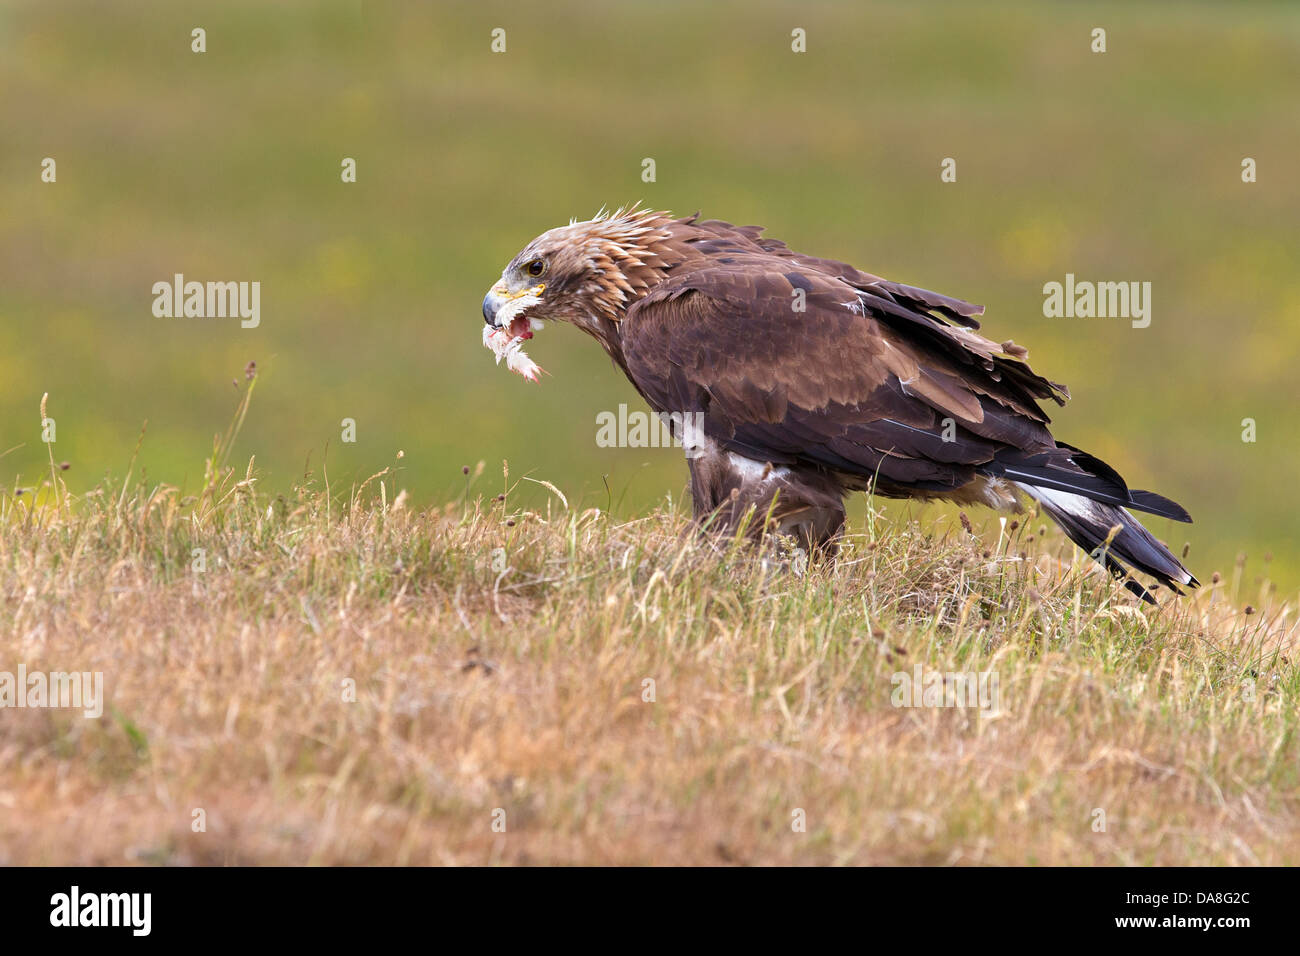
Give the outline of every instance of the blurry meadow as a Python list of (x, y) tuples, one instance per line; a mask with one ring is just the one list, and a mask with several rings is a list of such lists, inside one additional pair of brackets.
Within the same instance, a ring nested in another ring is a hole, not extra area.
[[(986, 305), (986, 334), (1027, 345), (1035, 370), (1070, 386), (1075, 401), (1054, 413), (1058, 437), (1103, 457), (1131, 481), (1185, 503), (1197, 524), (1153, 523), (1204, 582), (1246, 555), (1245, 581), (1267, 574), (1288, 594), (1300, 586), (1296, 353), (1300, 345), (1300, 7), (1284, 4), (717, 4), (238, 2), (0, 3), (0, 488), (33, 488), (49, 466), (38, 414), (43, 392), (58, 429), (53, 454), (74, 494), (125, 472), (143, 422), (149, 421), (136, 469), (193, 494), (203, 482), (202, 461), (239, 400), (245, 364), (258, 363), (258, 396), (231, 460), (255, 457), (262, 492), (288, 491), (307, 470), (345, 488), (390, 465), (417, 507), (464, 494), (463, 465), (487, 464), (473, 492), (498, 493), (501, 466), (555, 483), (573, 501), (630, 518), (684, 492), (686, 473), (679, 451), (597, 448), (595, 414), (641, 401), (596, 345), (571, 328), (547, 328), (528, 350), (551, 374), (534, 387), (496, 367), (480, 343), (480, 298), (516, 251), (541, 230), (625, 201), (762, 225), (795, 248)], [(1042, 285), (1069, 274), (1083, 279), (1152, 282), (1152, 325), (1134, 330), (1127, 320), (1044, 318)], [(151, 286), (178, 273), (197, 281), (261, 281), (261, 324), (153, 316)], [(941, 508), (895, 505), (892, 510), (940, 520)], [(1107, 29), (1108, 52), (1090, 53), (1090, 30)], [(942, 158), (957, 159), (957, 183), (939, 182)], [(342, 158), (357, 159), (358, 182), (340, 182)], [(207, 30), (207, 53), (190, 52), (190, 30)], [(1258, 183), (1240, 181), (1245, 156), (1258, 161)], [(791, 53), (792, 28), (807, 30), (807, 53)], [(57, 183), (41, 183), (42, 158), (57, 160)], [(493, 28), (507, 30), (507, 52), (490, 52)], [(356, 420), (356, 443), (339, 441), (343, 418)], [(643, 158), (656, 160), (657, 181), (641, 181)], [(1242, 442), (1245, 418), (1256, 421), (1257, 442)]]

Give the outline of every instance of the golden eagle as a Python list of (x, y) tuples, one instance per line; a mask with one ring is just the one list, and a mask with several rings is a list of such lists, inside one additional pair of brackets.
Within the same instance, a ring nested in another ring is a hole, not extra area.
[(483, 299), (484, 339), (513, 370), (535, 380), (538, 369), (519, 348), (546, 319), (570, 322), (594, 336), (653, 410), (677, 423), (687, 450), (695, 517), (733, 528), (752, 507), (779, 533), (797, 535), (811, 547), (832, 548), (845, 520), (844, 497), (855, 489), (895, 498), (939, 499), (1019, 511), (1018, 491), (1028, 494), (1079, 544), (1144, 600), (1153, 599), (1128, 573), (1139, 569), (1173, 590), (1199, 582), (1129, 513), (1129, 509), (1190, 522), (1182, 506), (1151, 492), (1130, 489), (1116, 471), (1095, 457), (1053, 438), (1039, 400), (1064, 404), (1069, 391), (1030, 370), (1026, 350), (1009, 341), (1000, 345), (977, 334), (980, 306), (864, 273), (845, 263), (796, 253), (755, 227), (631, 208), (549, 230), (525, 245)]

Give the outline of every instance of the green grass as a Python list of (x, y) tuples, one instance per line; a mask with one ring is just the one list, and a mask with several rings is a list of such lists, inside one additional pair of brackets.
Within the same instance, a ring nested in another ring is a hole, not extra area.
[[(92, 2), (19, 2), (0, 8), (0, 117), (7, 132), (0, 162), (0, 473), (4, 486), (35, 486), (49, 467), (29, 410), (48, 391), (64, 479), (81, 495), (123, 471), (143, 421), (150, 425), (135, 471), (193, 492), (202, 486), (211, 426), (238, 400), (229, 383), (255, 358), (269, 387), (233, 455), (257, 458), (263, 488), (287, 495), (328, 445), (329, 474), (346, 486), (392, 464), (418, 507), (457, 493), (462, 465), (510, 459), (517, 471), (559, 483), (572, 500), (605, 506), (607, 480), (618, 520), (634, 519), (685, 484), (679, 455), (596, 447), (596, 414), (637, 398), (599, 349), (571, 330), (541, 338), (531, 352), (554, 375), (534, 389), (494, 368), (479, 343), (480, 297), (521, 245), (544, 228), (626, 201), (762, 224), (795, 247), (986, 304), (988, 335), (1028, 345), (1035, 368), (1071, 387), (1076, 400), (1055, 414), (1059, 436), (1106, 459), (1131, 481), (1184, 502), (1197, 524), (1157, 527), (1202, 579), (1240, 574), (1245, 591), (1269, 578), (1291, 595), (1300, 587), (1300, 515), (1290, 499), (1300, 460), (1292, 357), (1300, 343), (1300, 280), (1294, 251), (1300, 130), (1294, 121), (1300, 10), (1288, 4), (868, 4), (555, 4), (542, 16), (531, 6), (307, 2), (135, 3), (128, 12)], [(262, 327), (152, 317), (150, 286), (178, 272), (197, 278), (263, 282)], [(1153, 282), (1153, 326), (1042, 317), (1042, 285), (1065, 276)], [(955, 518), (953, 513), (890, 508), (891, 520)], [(1107, 27), (1109, 52), (1089, 53), (1090, 29)], [(1240, 183), (1240, 159), (1258, 159), (1259, 183)], [(939, 183), (939, 161), (958, 159), (958, 183)], [(507, 28), (508, 53), (489, 53), (489, 31)], [(342, 157), (358, 159), (359, 182), (339, 182)], [(208, 29), (208, 53), (190, 53), (190, 29)], [(39, 182), (42, 157), (57, 158), (58, 183)], [(808, 30), (808, 53), (789, 52), (791, 28)], [(658, 182), (640, 181), (644, 156), (658, 160)], [(357, 420), (357, 442), (339, 441), (343, 418)], [(1258, 442), (1240, 441), (1246, 417), (1258, 421)]]

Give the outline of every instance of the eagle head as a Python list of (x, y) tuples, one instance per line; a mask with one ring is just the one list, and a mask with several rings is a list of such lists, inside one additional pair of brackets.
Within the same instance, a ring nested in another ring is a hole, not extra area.
[(530, 241), (510, 262), (483, 299), (482, 314), (491, 331), (500, 330), (513, 340), (527, 339), (542, 326), (542, 320), (568, 321), (602, 338), (613, 333), (629, 306), (669, 269), (672, 260), (665, 246), (671, 238), (669, 214), (630, 208), (552, 229)]

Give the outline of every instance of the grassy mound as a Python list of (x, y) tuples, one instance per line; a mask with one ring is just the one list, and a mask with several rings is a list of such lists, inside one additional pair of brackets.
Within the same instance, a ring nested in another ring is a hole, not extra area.
[[(103, 672), (106, 698), (99, 720), (68, 708), (0, 709), (0, 863), (806, 863), (1271, 864), (1300, 862), (1300, 789), (1294, 608), (1268, 597), (1245, 609), (1236, 577), (1155, 609), (1141, 606), (1032, 515), (984, 531), (884, 521), (874, 510), (835, 561), (812, 560), (787, 545), (698, 536), (671, 503), (637, 521), (616, 523), (600, 510), (570, 508), (559, 489), (503, 480), (502, 492), (418, 512), (385, 472), (340, 496), (309, 477), (293, 497), (260, 494), (252, 463), (240, 474), (224, 466), (237, 425), (218, 444), (197, 495), (127, 477), (75, 499), (64, 491), (54, 462), (44, 486), (0, 495), (0, 617), (6, 639), (0, 670)], [(971, 675), (985, 698), (934, 691), (934, 675)]]

